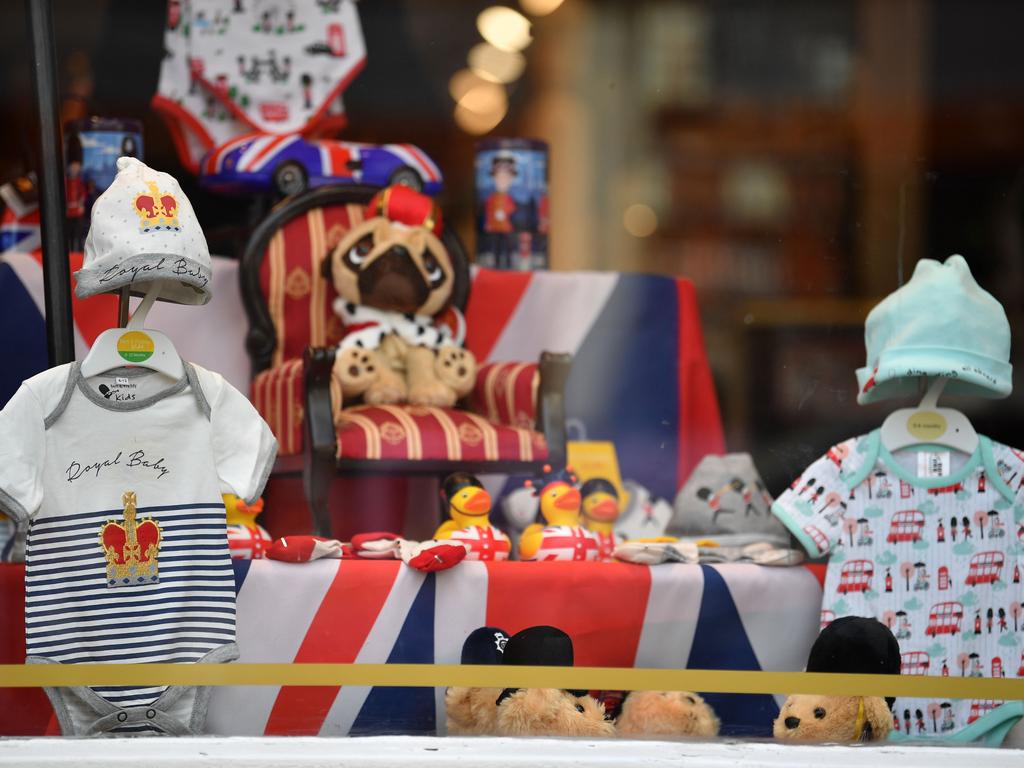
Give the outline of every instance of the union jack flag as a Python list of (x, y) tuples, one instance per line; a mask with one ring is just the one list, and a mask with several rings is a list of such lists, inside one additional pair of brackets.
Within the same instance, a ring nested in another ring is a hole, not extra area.
[[(573, 639), (577, 666), (799, 671), (818, 632), (822, 574), (803, 567), (769, 568), (745, 564), (640, 566), (620, 563), (522, 562), (464, 562), (448, 571), (424, 575), (396, 561), (320, 560), (300, 565), (264, 560), (234, 561), (237, 590), (237, 637), (243, 663), (458, 663), (464, 638), (484, 624), (513, 632), (541, 623), (562, 627)], [(396, 733), (423, 734), (444, 733), (443, 688), (308, 687), (259, 686), (214, 688), (205, 731), (223, 735), (328, 735)], [(722, 734), (768, 737), (780, 702), (770, 695), (704, 694), (723, 722)], [(34, 735), (59, 733), (50, 705), (40, 689), (0, 689), (0, 735)], [(0, 565), (0, 602), (8, 619), (0, 636), (0, 663), (23, 663), (22, 565)]]

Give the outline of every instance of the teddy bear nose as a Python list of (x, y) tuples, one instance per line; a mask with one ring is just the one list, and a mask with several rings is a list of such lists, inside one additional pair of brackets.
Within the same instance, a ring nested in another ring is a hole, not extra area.
[(785, 718), (784, 722), (785, 726), (789, 729), (794, 729), (798, 727), (800, 723), (800, 719), (791, 715), (790, 717)]

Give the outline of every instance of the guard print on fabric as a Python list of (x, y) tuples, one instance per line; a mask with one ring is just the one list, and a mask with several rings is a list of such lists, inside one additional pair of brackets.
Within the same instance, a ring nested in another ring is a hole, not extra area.
[[(1024, 454), (981, 437), (975, 454), (956, 457), (940, 445), (891, 455), (876, 432), (837, 445), (808, 468), (774, 504), (773, 511), (813, 556), (830, 555), (822, 603), (822, 628), (839, 616), (872, 616), (890, 628), (900, 643), (903, 674), (975, 677), (1024, 677), (1024, 588), (1021, 583), (1021, 555), (1024, 551)], [(964, 737), (975, 738), (1021, 713), (997, 701), (959, 701), (898, 698), (893, 710), (895, 730), (906, 737), (949, 737), (978, 722)]]
[(122, 520), (109, 520), (101, 526), (99, 537), (106, 561), (107, 587), (118, 587), (159, 582), (158, 556), (163, 535), (158, 521), (151, 517), (137, 520), (136, 495), (134, 491), (126, 491), (121, 498), (124, 508)]

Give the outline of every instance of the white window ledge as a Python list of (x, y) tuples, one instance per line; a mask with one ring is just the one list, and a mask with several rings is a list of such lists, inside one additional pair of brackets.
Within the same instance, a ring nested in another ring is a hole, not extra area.
[(575, 766), (628, 765), (698, 768), (733, 768), (747, 766), (797, 766), (843, 768), (850, 766), (897, 765), (902, 768), (962, 768), (966, 765), (995, 765), (1002, 760), (1017, 762), (1023, 755), (1018, 751), (923, 746), (877, 745), (853, 746), (794, 746), (768, 742), (670, 742), (623, 740), (587, 740), (403, 737), (327, 738), (200, 738), (87, 739), (40, 738), (0, 740), (0, 767), (37, 768), (106, 768), (144, 765), (148, 768), (199, 768), (231, 766), (239, 768), (412, 768), (419, 766), (450, 767), (455, 759), (468, 766)]

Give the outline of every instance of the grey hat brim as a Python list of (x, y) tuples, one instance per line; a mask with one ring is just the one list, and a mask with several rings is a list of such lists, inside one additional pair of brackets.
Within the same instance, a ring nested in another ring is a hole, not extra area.
[(191, 258), (179, 255), (159, 254), (141, 254), (112, 264), (100, 262), (78, 271), (74, 275), (76, 282), (76, 298), (83, 299), (103, 293), (115, 293), (128, 286), (132, 295), (144, 295), (152, 284), (158, 282), (162, 285), (158, 300), (189, 305), (204, 305), (210, 301), (211, 295), (209, 288), (212, 278), (211, 268)]
[[(993, 359), (967, 350), (937, 347), (905, 347), (883, 351), (876, 369), (865, 367), (857, 370), (858, 391), (857, 402), (863, 405), (887, 399), (914, 397), (918, 395), (920, 377), (941, 376), (950, 379), (944, 390), (944, 394), (982, 397), (995, 399), (1007, 397), (1012, 392), (1012, 365), (1007, 362)], [(865, 387), (873, 377), (875, 383), (865, 391)]]

